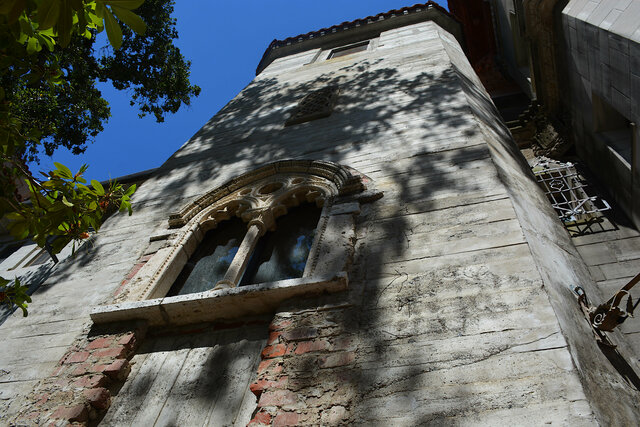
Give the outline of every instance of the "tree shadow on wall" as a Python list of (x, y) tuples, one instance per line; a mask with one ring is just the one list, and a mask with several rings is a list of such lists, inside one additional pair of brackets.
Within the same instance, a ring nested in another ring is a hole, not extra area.
[[(358, 220), (355, 258), (349, 272), (350, 290), (344, 294), (295, 301), (288, 305), (295, 327), (316, 327), (318, 336), (358, 356), (351, 364), (327, 363), (326, 353), (284, 356), (283, 373), (289, 377), (289, 387), (306, 408), (317, 407), (327, 411), (336, 406), (347, 408), (353, 422), (400, 419), (420, 423), (434, 422), (467, 410), (483, 400), (481, 394), (465, 385), (463, 366), (483, 361), (506, 349), (488, 346), (469, 353), (450, 351), (439, 357), (437, 346), (429, 347), (428, 339), (441, 340), (439, 345), (465, 334), (473, 321), (469, 305), (476, 304), (498, 312), (505, 309), (492, 301), (451, 296), (441, 299), (450, 305), (444, 310), (433, 301), (440, 289), (433, 284), (444, 274), (453, 285), (461, 265), (445, 266), (444, 272), (434, 273), (433, 260), (448, 254), (447, 242), (461, 241), (474, 229), (457, 227), (454, 217), (450, 223), (434, 223), (435, 212), (451, 209), (452, 213), (489, 199), (506, 197), (496, 185), (495, 170), (485, 168), (492, 161), (461, 87), (461, 76), (450, 67), (428, 59), (414, 62), (404, 62), (390, 68), (387, 62), (372, 60), (350, 63), (333, 72), (326, 63), (312, 66), (305, 81), (282, 81), (276, 76), (262, 75), (228, 104), (166, 162), (137, 199), (138, 204), (153, 204), (168, 214), (182, 204), (243, 173), (274, 161), (294, 158), (332, 161), (349, 166), (371, 177), (385, 197), (364, 207)], [(297, 103), (309, 92), (329, 85), (341, 88), (337, 105), (330, 117), (284, 128), (284, 124)], [(427, 400), (430, 373), (454, 367), (449, 376), (453, 397), (447, 410)], [(486, 276), (487, 283), (508, 286), (486, 272), (471, 272)], [(208, 371), (204, 368), (194, 376), (205, 382)], [(476, 280), (472, 274), (457, 289)], [(460, 318), (452, 320), (454, 310)]]

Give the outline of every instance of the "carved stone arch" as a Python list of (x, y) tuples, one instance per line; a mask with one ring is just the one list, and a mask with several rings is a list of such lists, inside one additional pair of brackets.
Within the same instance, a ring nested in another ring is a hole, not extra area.
[[(306, 190), (305, 197), (307, 201), (314, 201), (320, 197), (319, 205), (325, 198), (358, 192), (364, 189), (361, 177), (352, 173), (352, 169), (328, 161), (300, 160), (285, 160), (272, 163), (246, 173), (231, 180), (190, 203), (177, 212), (170, 215), (169, 228), (179, 228), (194, 222), (212, 225), (233, 215), (239, 216), (246, 221), (272, 207), (281, 204), (286, 207), (287, 203), (282, 203), (292, 197), (299, 198), (301, 193)], [(295, 205), (298, 200), (294, 199), (291, 203)], [(313, 194), (314, 190), (321, 194)]]
[(327, 200), (363, 191), (369, 179), (350, 168), (326, 161), (302, 160), (286, 160), (272, 163), (241, 175), (208, 192), (176, 213), (170, 215), (169, 228), (181, 228), (178, 232), (173, 234), (172, 244), (164, 250), (164, 258), (146, 282), (137, 299), (159, 298), (165, 295), (179, 272), (200, 243), (207, 231), (216, 228), (218, 224), (235, 216), (240, 217), (249, 227), (256, 224), (260, 235), (274, 228), (276, 218), (287, 213), (288, 209), (303, 202), (314, 202), (319, 206), (323, 206)]

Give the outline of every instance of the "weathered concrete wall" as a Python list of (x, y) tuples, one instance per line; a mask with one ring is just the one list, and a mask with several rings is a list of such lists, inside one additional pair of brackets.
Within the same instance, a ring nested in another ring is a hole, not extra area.
[[(92, 249), (79, 260), (59, 266), (38, 297), (26, 322), (14, 317), (0, 329), (1, 337), (32, 350), (28, 354), (18, 351), (4, 363), (18, 376), (14, 383), (2, 383), (2, 391), (16, 396), (2, 407), (3, 419), (23, 410), (41, 421), (49, 415), (37, 411), (40, 400), (27, 393), (58, 366), (74, 365), (77, 357), (67, 353), (69, 345), (80, 336), (79, 353), (116, 339), (96, 332), (87, 341), (88, 311), (92, 305), (112, 301), (114, 293), (126, 291), (127, 279), (148, 260), (149, 236), (167, 227), (168, 213), (238, 175), (271, 161), (292, 158), (327, 160), (350, 166), (371, 178), (385, 197), (363, 206), (356, 223), (355, 257), (349, 271), (349, 290), (339, 294), (289, 301), (270, 318), (268, 337), (246, 333), (246, 323), (225, 329), (224, 349), (201, 333), (216, 329), (216, 325), (195, 325), (191, 330), (150, 330), (138, 354), (132, 357), (133, 370), (105, 417), (109, 424), (129, 424), (139, 416), (155, 425), (189, 414), (180, 404), (186, 399), (210, 412), (219, 394), (206, 379), (220, 373), (210, 361), (237, 348), (247, 367), (261, 358), (250, 388), (257, 402), (242, 393), (233, 396), (256, 407), (252, 423), (295, 424), (506, 424), (551, 423), (589, 425), (596, 422), (568, 346), (545, 289), (573, 272), (572, 257), (560, 259), (552, 273), (553, 256), (536, 262), (546, 241), (556, 252), (571, 249), (556, 235), (543, 202), (513, 144), (455, 40), (431, 22), (383, 32), (374, 51), (308, 64), (312, 53), (276, 60), (175, 153), (135, 195), (136, 215), (110, 219)], [(330, 117), (284, 128), (289, 113), (305, 94), (328, 83), (340, 86), (338, 104)], [(87, 392), (66, 380), (51, 383), (51, 405)], [(57, 342), (50, 356), (35, 351), (42, 343), (36, 336), (46, 329)], [(73, 400), (98, 410), (96, 401)], [(165, 407), (174, 408), (166, 420), (161, 416)], [(142, 409), (138, 412), (127, 410), (132, 401)], [(119, 385), (109, 378), (103, 389)], [(171, 379), (162, 377), (171, 364)]]
[(572, 0), (563, 11), (562, 18), (567, 43), (566, 54), (570, 79), (573, 130), (575, 134), (575, 142), (579, 155), (606, 184), (612, 195), (636, 226), (640, 228), (640, 130), (635, 127), (635, 141), (631, 136), (631, 129), (624, 148), (628, 153), (624, 156), (614, 148), (603, 132), (609, 129), (606, 123), (599, 123), (599, 104), (604, 102), (626, 120), (638, 124), (640, 120), (640, 26), (638, 18), (640, 14), (640, 1), (616, 2)]
[[(350, 166), (371, 177), (385, 197), (366, 206), (358, 218), (356, 256), (349, 274), (349, 292), (335, 296), (294, 301), (277, 312), (252, 391), (259, 397), (254, 423), (345, 423), (423, 424), (429, 422), (525, 422), (533, 417), (546, 422), (593, 423), (592, 413), (508, 195), (491, 158), (486, 135), (482, 132), (445, 45), (457, 43), (429, 22), (383, 33), (374, 52), (309, 64), (314, 52), (275, 61), (164, 165), (155, 190), (137, 196), (151, 203), (168, 188), (186, 201), (240, 173), (270, 161), (291, 157), (325, 159)], [(283, 124), (296, 102), (312, 89), (335, 83), (341, 88), (337, 108), (330, 117), (284, 129)], [(129, 400), (115, 397), (112, 412)], [(141, 381), (134, 373), (129, 382)]]
[[(604, 424), (633, 424), (640, 411), (638, 390), (614, 366), (615, 358), (597, 345), (592, 332), (577, 304), (573, 288), (579, 285), (595, 300), (603, 301), (600, 291), (565, 229), (557, 219), (557, 215), (536, 183), (528, 165), (512, 142), (512, 138), (504, 125), (493, 118), (495, 108), (489, 101), (487, 96), (477, 89), (473, 73), (461, 54), (451, 46), (447, 49), (459, 76), (470, 105), (482, 131), (486, 135), (493, 159), (501, 180), (507, 188), (521, 227), (563, 333), (569, 344), (569, 348), (588, 397), (599, 421)], [(617, 336), (613, 340), (621, 346), (620, 352), (632, 362), (633, 354)]]

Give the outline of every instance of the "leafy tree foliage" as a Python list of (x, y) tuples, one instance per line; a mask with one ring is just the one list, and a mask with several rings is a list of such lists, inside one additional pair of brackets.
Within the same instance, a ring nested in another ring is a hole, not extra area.
[[(36, 178), (27, 167), (27, 163), (36, 160), (40, 151), (50, 155), (62, 145), (78, 155), (102, 129), (111, 112), (96, 85), (100, 81), (111, 81), (117, 89), (129, 89), (132, 93), (132, 105), (137, 104), (141, 115), (152, 114), (161, 122), (165, 114), (175, 112), (201, 90), (189, 82), (189, 64), (172, 41), (177, 38), (172, 0), (1, 0), (0, 5), (0, 167), (0, 214), (15, 239), (32, 238), (37, 244), (55, 254), (70, 242), (86, 239), (90, 229), (98, 230), (105, 214), (114, 208), (131, 213), (130, 198), (136, 186), (126, 188), (112, 181), (106, 188), (94, 179), (88, 184), (84, 176), (86, 165), (76, 173), (56, 162), (56, 169)], [(18, 279), (10, 280), (0, 277), (0, 302), (21, 307), (25, 316), (30, 297)], [(96, 52), (97, 34), (106, 29), (110, 46)]]
[[(173, 0), (147, 0), (135, 11), (143, 20), (138, 22), (127, 16), (136, 26), (118, 28), (115, 35), (109, 34), (112, 45), (115, 39), (119, 49), (104, 48), (97, 49), (98, 21), (95, 28), (90, 28), (84, 37), (71, 37), (67, 45), (56, 44), (54, 50), (40, 49), (32, 58), (42, 64), (52, 64), (54, 60), (62, 74), (53, 86), (46, 78), (34, 80), (32, 73), (17, 75), (3, 71), (1, 78), (6, 97), (11, 103), (13, 116), (21, 121), (24, 133), (36, 132), (41, 145), (31, 142), (27, 144), (28, 161), (37, 160), (38, 151), (42, 146), (47, 155), (51, 155), (57, 147), (64, 146), (77, 155), (85, 150), (88, 142), (92, 142), (110, 116), (108, 105), (95, 85), (99, 81), (110, 81), (116, 89), (132, 91), (131, 105), (138, 105), (141, 115), (153, 114), (158, 122), (163, 122), (165, 113), (175, 113), (183, 105), (189, 105), (191, 97), (199, 95), (200, 89), (189, 82), (189, 63), (173, 43), (178, 36), (173, 17)], [(121, 4), (138, 4), (142, 2), (122, 1), (104, 1), (104, 5)], [(125, 9), (117, 8), (116, 17), (121, 18)], [(131, 29), (143, 30), (147, 29), (142, 36)], [(108, 33), (110, 26), (104, 23)]]

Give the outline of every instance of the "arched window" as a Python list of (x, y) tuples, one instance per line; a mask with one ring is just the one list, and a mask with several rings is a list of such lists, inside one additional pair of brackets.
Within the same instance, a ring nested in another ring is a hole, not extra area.
[(306, 203), (290, 210), (287, 215), (283, 215), (275, 221), (275, 230), (266, 232), (264, 236), (259, 237), (251, 254), (241, 254), (242, 257), (248, 257), (248, 261), (237, 282), (227, 283), (223, 281), (246, 236), (246, 224), (236, 217), (223, 222), (215, 229), (208, 231), (202, 241), (185, 266), (170, 290), (168, 296), (181, 295), (223, 288), (233, 286), (243, 286), (302, 277), (316, 232), (321, 210), (314, 204)]
[(97, 308), (91, 315), (96, 324), (123, 320), (146, 319), (151, 325), (180, 324), (224, 318), (250, 313), (254, 314), (275, 308), (283, 299), (320, 292), (334, 292), (347, 288), (346, 270), (354, 250), (355, 217), (360, 211), (360, 204), (377, 199), (382, 195), (364, 186), (371, 181), (351, 169), (330, 162), (303, 160), (288, 160), (270, 164), (240, 176), (209, 192), (170, 216), (168, 229), (149, 238), (155, 247), (164, 240), (166, 244), (153, 255), (131, 280), (114, 305)]

